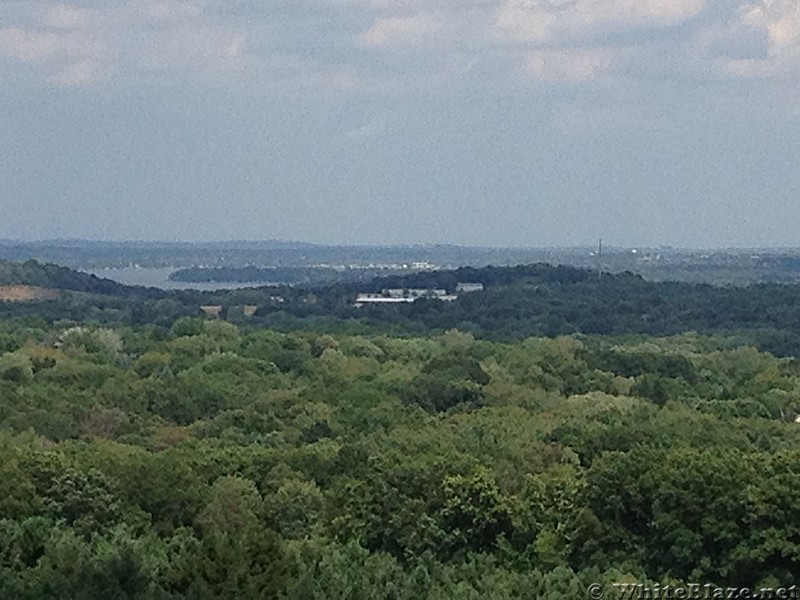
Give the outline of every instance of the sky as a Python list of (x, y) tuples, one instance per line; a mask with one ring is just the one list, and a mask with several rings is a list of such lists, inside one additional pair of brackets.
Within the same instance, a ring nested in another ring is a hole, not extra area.
[(735, 247), (800, 246), (800, 3), (796, 0), (90, 0), (62, 3), (39, 0), (0, 0), (0, 238), (29, 240), (61, 238), (168, 240), (281, 239), (340, 244), (401, 244), (444, 243), (491, 246), (564, 246), (594, 244), (598, 238), (618, 246)]

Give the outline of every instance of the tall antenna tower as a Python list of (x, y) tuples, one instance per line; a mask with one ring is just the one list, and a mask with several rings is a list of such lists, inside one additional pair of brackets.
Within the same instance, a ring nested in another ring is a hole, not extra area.
[(599, 241), (598, 252), (598, 266), (597, 264), (598, 272), (598, 278), (599, 280), (602, 276), (602, 253), (603, 249), (602, 242), (602, 237)]

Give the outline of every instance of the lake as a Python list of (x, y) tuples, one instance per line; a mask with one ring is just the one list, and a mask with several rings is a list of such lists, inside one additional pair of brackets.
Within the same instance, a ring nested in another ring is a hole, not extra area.
[(173, 281), (168, 278), (176, 269), (171, 267), (161, 268), (125, 267), (123, 268), (108, 268), (85, 271), (100, 277), (110, 279), (126, 285), (153, 287), (168, 290), (190, 289), (204, 291), (212, 291), (224, 289), (236, 289), (269, 285), (265, 282), (187, 282)]

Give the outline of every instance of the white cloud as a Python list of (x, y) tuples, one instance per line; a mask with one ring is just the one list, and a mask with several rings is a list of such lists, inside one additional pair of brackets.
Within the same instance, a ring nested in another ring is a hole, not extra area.
[(496, 26), (506, 35), (512, 39), (520, 41), (528, 41), (541, 42), (548, 41), (551, 37), (554, 29), (559, 20), (558, 4), (546, 5), (538, 0), (508, 0), (498, 13)]
[[(146, 0), (132, 0), (124, 3), (95, 6), (92, 10), (59, 3), (31, 4), (24, 20), (17, 11), (16, 19), (21, 25), (0, 29), (0, 57), (25, 62), (47, 83), (59, 86), (87, 86), (115, 75), (121, 78), (134, 79), (144, 73), (173, 72), (218, 78), (226, 73), (239, 73), (254, 63), (248, 55), (248, 36), (246, 30), (219, 22), (206, 13), (206, 1)], [(5, 7), (0, 3), (0, 21)]]
[(705, 0), (507, 0), (497, 13), (496, 25), (500, 32), (512, 40), (531, 42), (548, 42), (561, 38), (573, 38), (608, 31), (616, 31), (640, 27), (668, 26), (680, 23), (698, 14), (705, 4)]
[(729, 22), (713, 24), (698, 33), (687, 46), (687, 53), (693, 58), (696, 71), (737, 78), (786, 76), (795, 77), (800, 73), (800, 6), (795, 0), (761, 0), (744, 3)]
[(51, 77), (51, 81), (58, 86), (63, 87), (83, 87), (95, 83), (104, 79), (106, 74), (102, 66), (95, 62), (90, 60), (81, 60), (70, 64)]
[(182, 1), (178, 0), (135, 0), (132, 4), (141, 17), (147, 20), (168, 23), (182, 23), (190, 20), (194, 20), (203, 17), (206, 2), (195, 0)]
[(60, 51), (64, 50), (66, 45), (64, 36), (54, 33), (39, 31), (30, 31), (12, 26), (11, 28), (0, 29), (0, 53), (26, 62), (35, 62), (44, 60), (55, 55)]
[[(796, 0), (730, 0), (732, 7), (710, 0), (303, 0), (297, 9), (245, 13), (220, 0), (127, 0), (123, 2), (22, 0), (0, 2), (0, 69), (15, 69), (50, 85), (89, 85), (106, 80), (121, 82), (173, 78), (214, 84), (307, 89), (314, 86), (336, 93), (375, 92), (393, 94), (406, 90), (456, 85), (459, 81), (478, 86), (510, 82), (523, 66), (527, 77), (544, 82), (571, 81), (612, 81), (623, 76), (696, 77), (795, 77), (800, 75), (800, 6)], [(393, 50), (389, 52), (363, 52), (364, 48)]]
[[(48, 31), (8, 28), (0, 30), (0, 59), (4, 56), (31, 65), (39, 70), (43, 78), (59, 85), (87, 85), (98, 80), (99, 66), (104, 60), (106, 49), (103, 42), (81, 31)], [(89, 76), (89, 65), (94, 65), (92, 69), (93, 75)]]
[[(591, 20), (603, 22), (617, 22), (631, 24), (662, 25), (670, 25), (684, 21), (698, 14), (705, 5), (705, 0), (615, 0), (609, 1), (593, 0), (586, 4), (592, 6), (592, 12), (600, 16), (593, 16)], [(605, 15), (601, 14), (605, 11)]]
[(360, 44), (369, 47), (380, 47), (394, 45), (418, 45), (426, 39), (431, 37), (442, 28), (441, 20), (438, 16), (422, 13), (411, 17), (394, 17), (379, 19), (366, 31), (359, 36), (358, 40)]
[(245, 58), (246, 37), (243, 31), (188, 23), (172, 27), (150, 31), (144, 31), (130, 41), (131, 55), (129, 59), (136, 62), (131, 66), (148, 71), (161, 71), (177, 69), (193, 72), (208, 72), (220, 74), (227, 70), (234, 71), (238, 69)]
[(593, 48), (591, 49), (544, 50), (533, 51), (527, 56), (526, 67), (529, 74), (542, 81), (581, 82), (595, 80), (610, 70), (616, 55), (613, 51), (601, 48)]
[(743, 21), (748, 24), (766, 29), (768, 33), (770, 44), (770, 54), (774, 56), (785, 54), (797, 54), (800, 43), (800, 6), (796, 1), (776, 0), (764, 0), (763, 2), (747, 11), (743, 15)]
[(45, 7), (44, 12), (43, 21), (44, 25), (51, 28), (71, 30), (86, 27), (95, 17), (94, 11), (64, 4), (54, 4)]

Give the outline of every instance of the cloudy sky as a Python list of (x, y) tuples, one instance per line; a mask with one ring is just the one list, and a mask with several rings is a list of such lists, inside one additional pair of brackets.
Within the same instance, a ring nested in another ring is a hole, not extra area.
[(617, 245), (734, 246), (800, 246), (800, 2), (796, 0), (88, 0), (62, 4), (40, 0), (0, 0), (0, 238), (183, 239), (293, 239), (329, 243), (445, 243), (530, 246), (592, 244), (600, 237)]

